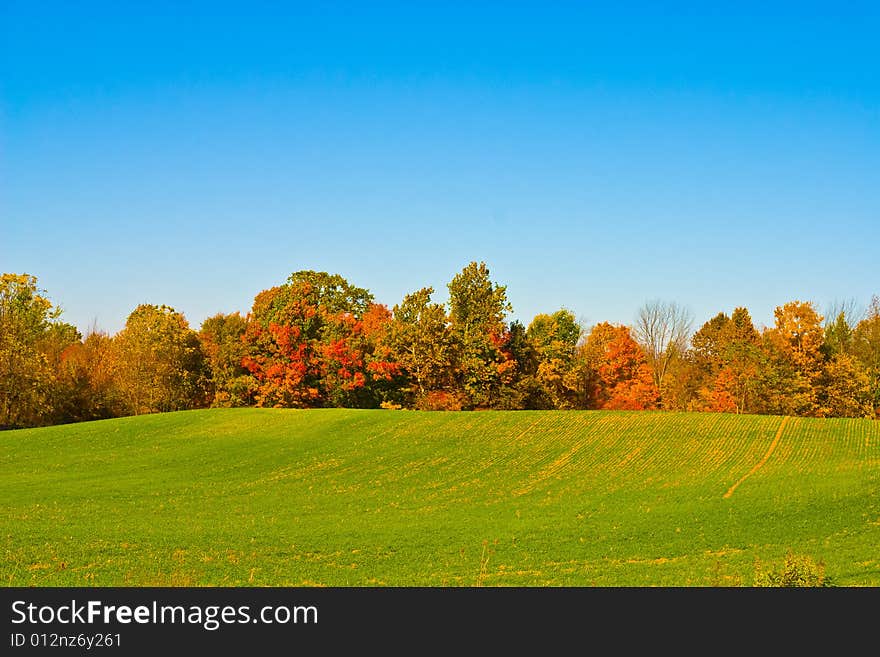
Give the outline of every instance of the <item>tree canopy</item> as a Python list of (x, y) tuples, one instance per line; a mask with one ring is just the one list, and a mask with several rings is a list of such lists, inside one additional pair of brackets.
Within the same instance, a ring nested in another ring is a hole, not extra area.
[(639, 309), (631, 325), (601, 321), (585, 327), (567, 308), (536, 314), (527, 325), (508, 316), (513, 312), (506, 286), (495, 282), (485, 262), (470, 262), (450, 280), (448, 303), (435, 302), (433, 287), (421, 287), (390, 307), (375, 301), (372, 293), (337, 274), (310, 270), (295, 271), (285, 281), (256, 293), (249, 313), (213, 314), (195, 332), (181, 312), (162, 304), (139, 304), (129, 315), (123, 329), (111, 336), (92, 329), (85, 335), (60, 319), (61, 311), (29, 274), (3, 274), (0, 278), (0, 427), (13, 428), (209, 406), (404, 408), (427, 410), (494, 409), (567, 409), (670, 410), (877, 418), (880, 413), (880, 298), (874, 296), (864, 313), (856, 314), (854, 302), (835, 307), (826, 319), (810, 301), (786, 301), (774, 309), (774, 326), (756, 328), (747, 307), (718, 312), (692, 333), (690, 311), (675, 302), (649, 301)]

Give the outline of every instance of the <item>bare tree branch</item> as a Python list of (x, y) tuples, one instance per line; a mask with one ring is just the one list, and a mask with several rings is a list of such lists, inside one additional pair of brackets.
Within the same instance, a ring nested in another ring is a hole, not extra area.
[(853, 327), (862, 319), (867, 316), (867, 310), (854, 298), (849, 298), (843, 300), (837, 299), (830, 303), (827, 307), (824, 318), (824, 325), (826, 329), (835, 323), (842, 313), (848, 326)]
[(655, 300), (646, 303), (639, 309), (634, 329), (635, 337), (644, 350), (649, 363), (653, 371), (655, 385), (662, 395), (664, 379), (671, 363), (687, 350), (693, 319), (691, 312), (686, 308), (675, 303)]

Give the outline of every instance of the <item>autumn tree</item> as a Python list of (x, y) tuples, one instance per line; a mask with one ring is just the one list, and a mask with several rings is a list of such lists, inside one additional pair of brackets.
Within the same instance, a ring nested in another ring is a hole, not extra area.
[(497, 403), (502, 388), (511, 383), (515, 374), (516, 365), (506, 347), (508, 337), (505, 317), (512, 309), (506, 294), (506, 287), (491, 281), (489, 269), (484, 263), (471, 262), (448, 283), (449, 292), (450, 322), (454, 344), (457, 352), (455, 361), (457, 385), (466, 400), (467, 406), (473, 408), (489, 408)]
[(314, 319), (318, 311), (305, 300), (294, 298), (287, 286), (277, 286), (262, 291), (256, 295), (248, 320), (244, 340), (247, 346), (247, 354), (241, 362), (253, 378), (253, 387), (250, 392), (257, 406), (278, 407), (298, 407), (319, 405), (320, 399), (319, 381), (320, 374), (315, 347), (318, 320)]
[(84, 387), (88, 384), (88, 380), (76, 379), (70, 366), (71, 354), (82, 344), (82, 336), (76, 327), (67, 323), (58, 321), (51, 323), (38, 342), (38, 349), (43, 355), (50, 369), (47, 416), (51, 424), (58, 424), (76, 421), (85, 414), (77, 394), (85, 392)]
[(255, 298), (244, 339), (249, 350), (242, 363), (254, 378), (254, 395), (257, 405), (283, 407), (331, 406), (357, 406), (364, 402), (363, 389), (370, 379), (363, 337), (363, 320), (374, 299), (369, 291), (351, 284), (338, 274), (304, 270), (292, 273), (285, 284), (259, 293)]
[(579, 361), (583, 364), (587, 402), (586, 407), (594, 409), (601, 408), (608, 396), (607, 385), (599, 376), (599, 370), (606, 361), (609, 345), (618, 335), (621, 327), (608, 322), (601, 322), (592, 326), (578, 352)]
[[(688, 352), (687, 360), (692, 366), (690, 383), (693, 387), (693, 397), (689, 403), (689, 410), (720, 412), (730, 412), (736, 408), (732, 395), (723, 392), (731, 381), (728, 372), (719, 377), (726, 360), (726, 346), (729, 339), (730, 318), (725, 312), (719, 312), (694, 333), (691, 339), (691, 348)], [(718, 391), (719, 383), (722, 391)]]
[(363, 405), (373, 407), (386, 403), (399, 405), (404, 401), (401, 389), (405, 383), (404, 373), (391, 344), (391, 334), (393, 322), (393, 313), (385, 304), (371, 303), (364, 314), (360, 338), (366, 366), (366, 384), (363, 389)]
[(864, 317), (855, 327), (852, 337), (852, 353), (861, 365), (868, 376), (871, 403), (875, 410), (875, 415), (880, 418), (880, 297), (874, 296)]
[(824, 338), (822, 319), (811, 302), (792, 301), (774, 309), (775, 328), (771, 330), (770, 337), (780, 349), (784, 353), (789, 357), (799, 371), (811, 377), (820, 370), (823, 358), (822, 349)]
[(353, 312), (342, 312), (334, 313), (319, 307), (319, 312), (325, 320), (316, 347), (319, 376), (319, 388), (324, 403), (329, 406), (340, 407), (359, 407), (367, 384), (366, 357), (362, 335), (363, 326), (362, 322), (363, 312), (356, 316)]
[(738, 306), (729, 317), (726, 313), (720, 313), (704, 324), (691, 338), (692, 348), (689, 356), (694, 368), (692, 375), (697, 381), (697, 399), (693, 408), (697, 410), (743, 413), (754, 411), (762, 367), (764, 361), (760, 347), (760, 337), (746, 308)]
[(83, 339), (70, 345), (61, 352), (57, 367), (59, 388), (63, 397), (63, 403), (56, 411), (59, 422), (73, 422), (103, 419), (125, 414), (124, 406), (114, 383), (114, 357), (112, 339), (108, 334), (93, 327)]
[(825, 417), (874, 417), (875, 413), (871, 378), (865, 367), (853, 356), (840, 351), (825, 363), (817, 385), (817, 415)]
[(38, 288), (36, 277), (28, 274), (3, 273), (0, 277), (0, 427), (19, 427), (34, 426), (45, 423), (51, 415), (51, 391), (53, 372), (47, 355), (41, 349), (41, 345), (61, 311), (50, 302), (45, 291)]
[(420, 399), (432, 392), (450, 391), (453, 383), (454, 354), (452, 332), (444, 305), (432, 302), (433, 288), (427, 287), (405, 296), (403, 300), (392, 308), (392, 318), (388, 328), (386, 341), (390, 359), (399, 364), (406, 381), (405, 388), (409, 404), (414, 404)]
[(764, 411), (779, 414), (804, 415), (816, 414), (818, 407), (818, 388), (825, 358), (823, 351), (824, 335), (821, 316), (811, 302), (792, 301), (774, 309), (775, 326), (764, 333), (763, 342), (768, 359), (763, 369)]
[(633, 338), (629, 327), (602, 322), (594, 326), (587, 337), (583, 349), (584, 361), (593, 373), (593, 407), (614, 410), (646, 410), (658, 408), (659, 394), (653, 378), (652, 372), (642, 348)]
[(685, 354), (675, 359), (670, 365), (665, 381), (665, 391), (663, 401), (663, 408), (670, 410), (686, 411), (705, 410), (697, 407), (702, 405), (701, 397), (702, 393), (701, 387), (704, 383), (703, 373), (699, 368), (688, 350)]
[(247, 321), (239, 312), (228, 314), (219, 313), (205, 319), (200, 328), (198, 336), (209, 370), (209, 391), (212, 407), (233, 407), (249, 405), (252, 401), (250, 393), (253, 384), (253, 380), (242, 363), (247, 354), (244, 338), (247, 327)]
[(526, 336), (534, 351), (537, 363), (535, 380), (548, 400), (551, 408), (567, 409), (576, 408), (578, 404), (579, 380), (577, 373), (573, 372), (578, 343), (582, 333), (582, 328), (570, 311), (562, 309), (551, 314), (539, 314), (534, 317), (527, 330)]
[(853, 331), (862, 314), (855, 299), (849, 299), (844, 301), (836, 301), (829, 306), (824, 318), (824, 329), (823, 352), (826, 358), (831, 358), (837, 354), (850, 354), (852, 350), (852, 343)]
[(397, 399), (399, 395), (394, 394), (394, 386), (399, 383), (400, 369), (387, 344), (387, 335), (392, 315), (385, 305), (369, 302), (362, 314), (342, 313), (330, 315), (326, 324), (320, 350), (321, 384), (330, 405), (342, 407), (376, 407), (382, 402)]
[(206, 402), (206, 368), (198, 337), (182, 314), (165, 305), (141, 304), (128, 316), (125, 326), (113, 339), (114, 383), (125, 413), (136, 414), (180, 410), (204, 406)]
[(687, 349), (692, 320), (690, 311), (674, 302), (666, 302), (656, 300), (648, 302), (639, 309), (634, 327), (635, 338), (643, 349), (652, 372), (654, 384), (662, 398), (668, 372), (673, 361), (684, 356)]

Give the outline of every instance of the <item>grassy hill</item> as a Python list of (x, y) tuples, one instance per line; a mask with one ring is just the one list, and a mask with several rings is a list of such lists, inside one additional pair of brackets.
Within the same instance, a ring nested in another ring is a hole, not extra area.
[(824, 562), (827, 575), (839, 586), (880, 585), (880, 423), (866, 420), (789, 418), (770, 417), (711, 414), (614, 412), (505, 412), (433, 413), (398, 411), (229, 409), (173, 413), (0, 433), (0, 583), (5, 586), (216, 585), (516, 585), (533, 586), (752, 585), (757, 561), (767, 566), (781, 563), (788, 551)]

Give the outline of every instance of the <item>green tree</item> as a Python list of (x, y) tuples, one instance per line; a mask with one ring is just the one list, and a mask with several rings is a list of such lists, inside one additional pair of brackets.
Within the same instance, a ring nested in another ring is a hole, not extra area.
[(744, 340), (735, 342), (729, 347), (727, 362), (725, 366), (716, 378), (715, 385), (717, 391), (720, 387), (729, 394), (732, 405), (732, 410), (737, 413), (745, 413), (756, 412), (761, 375), (767, 360), (762, 351), (758, 341)]
[(579, 377), (572, 374), (576, 360), (577, 346), (582, 334), (582, 328), (570, 311), (562, 309), (551, 314), (539, 314), (534, 317), (527, 330), (527, 337), (535, 352), (537, 363), (535, 379), (553, 408), (569, 409), (578, 407)]
[(693, 359), (707, 374), (711, 378), (723, 366), (725, 359), (725, 352), (731, 338), (731, 319), (726, 313), (720, 312), (708, 321), (692, 336), (691, 340)]
[(518, 320), (513, 320), (507, 325), (504, 350), (510, 362), (515, 364), (508, 383), (500, 387), (493, 407), (502, 410), (541, 410), (554, 408), (553, 402), (537, 377), (539, 362), (539, 356), (527, 333), (527, 328)]
[(452, 387), (453, 352), (452, 333), (444, 305), (431, 302), (433, 288), (427, 287), (405, 296), (401, 303), (392, 308), (392, 319), (388, 327), (386, 343), (390, 351), (390, 358), (400, 365), (407, 382), (405, 391), (410, 404), (415, 404), (418, 399), (432, 392), (447, 391)]
[(215, 407), (235, 407), (249, 405), (252, 401), (250, 391), (253, 386), (253, 380), (242, 363), (247, 354), (247, 348), (243, 340), (247, 327), (247, 320), (237, 312), (229, 314), (219, 313), (204, 320), (199, 330), (198, 337), (209, 368), (211, 405)]
[(551, 314), (539, 314), (534, 317), (527, 330), (527, 336), (538, 355), (539, 360), (543, 361), (552, 359), (571, 360), (575, 353), (578, 342), (582, 334), (582, 328), (575, 318), (572, 312), (566, 309), (561, 309)]
[(457, 352), (457, 385), (469, 408), (489, 408), (497, 404), (503, 387), (510, 384), (515, 376), (516, 364), (505, 349), (508, 336), (506, 331), (505, 318), (512, 308), (506, 297), (506, 287), (491, 281), (489, 269), (484, 262), (471, 262), (448, 283), (451, 328)]
[(833, 321), (827, 322), (824, 329), (824, 353), (829, 358), (839, 354), (848, 354), (852, 352), (853, 330), (848, 320), (845, 312), (841, 311), (836, 316)]

